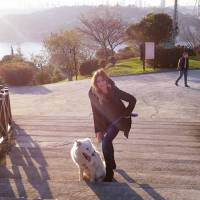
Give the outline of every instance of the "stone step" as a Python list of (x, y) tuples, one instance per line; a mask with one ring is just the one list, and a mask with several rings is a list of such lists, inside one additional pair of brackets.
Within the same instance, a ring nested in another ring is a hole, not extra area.
[[(150, 159), (152, 158), (144, 159), (140, 158), (138, 159), (132, 158), (134, 159), (129, 160), (122, 158), (116, 158), (117, 168), (127, 170), (132, 172), (139, 171), (143, 172), (160, 171), (167, 171), (170, 173), (178, 174), (181, 173), (191, 175), (189, 174), (198, 175), (200, 172), (200, 162), (188, 160), (169, 160)], [(25, 168), (38, 169), (43, 168), (47, 168), (47, 170), (55, 169), (64, 170), (64, 169), (69, 170), (76, 169), (76, 167), (72, 160), (70, 159), (55, 157), (57, 158), (48, 158), (42, 157), (32, 158), (24, 156), (20, 157), (22, 158), (16, 157), (7, 157), (5, 163), (6, 164), (1, 168), (5, 170), (5, 166), (8, 170), (12, 170), (12, 168), (16, 168), (21, 167), (27, 169)]]
[[(119, 145), (126, 145), (130, 147), (135, 146), (133, 145), (152, 146), (161, 146), (178, 147), (195, 148), (199, 149), (200, 147), (200, 143), (197, 139), (197, 141), (173, 141), (167, 142), (164, 140), (155, 140), (141, 139), (143, 140), (138, 139), (128, 140), (124, 138), (125, 139), (120, 140), (116, 139), (114, 142), (114, 144)], [(16, 141), (16, 142), (15, 146), (21, 148), (45, 148), (54, 148), (64, 147), (69, 145), (70, 147), (74, 142), (74, 141), (83, 137), (75, 138), (66, 138), (61, 141), (46, 141), (48, 140), (42, 141), (33, 141), (30, 137), (28, 141)]]
[(57, 199), (62, 200), (81, 199), (96, 200), (103, 199), (107, 200), (114, 199), (120, 200), (124, 199), (131, 200), (163, 200), (167, 199), (174, 200), (181, 200), (185, 199), (194, 200), (199, 200), (200, 191), (197, 189), (192, 189), (194, 186), (188, 184), (177, 187), (173, 183), (172, 185), (162, 184), (152, 184), (144, 183), (146, 184), (135, 183), (127, 184), (126, 182), (100, 183), (92, 183), (72, 181), (48, 181), (42, 180), (40, 183), (32, 181), (24, 183), (19, 180), (12, 181), (8, 179), (8, 182), (0, 183), (0, 196), (4, 199), (8, 198), (8, 200), (15, 198), (28, 199)]
[[(26, 134), (18, 134), (15, 138), (17, 142), (19, 141), (24, 142), (22, 141), (27, 141), (27, 142), (31, 139), (35, 141), (63, 141), (63, 139), (69, 138), (74, 140), (76, 138), (84, 138), (89, 137), (95, 140), (95, 134), (87, 133), (72, 132), (63, 132), (55, 131), (54, 134), (49, 134), (49, 132), (47, 131), (40, 132), (40, 135), (34, 135), (34, 131), (27, 131)], [(141, 132), (142, 133), (134, 133), (132, 130), (130, 134), (129, 140), (141, 140), (166, 141), (166, 142), (175, 141), (187, 142), (191, 141), (192, 142), (196, 142), (198, 138), (200, 141), (200, 134), (195, 136), (193, 135), (178, 135), (154, 134), (145, 134)], [(121, 141), (121, 140), (125, 140), (125, 138), (122, 132), (119, 132), (117, 139)]]
[[(121, 163), (117, 164), (117, 168), (115, 176), (119, 181), (123, 178), (118, 176), (126, 174), (125, 179), (129, 176), (128, 180), (133, 179), (143, 180), (143, 182), (147, 181), (160, 182), (162, 183), (162, 178), (164, 181), (164, 183), (169, 182), (169, 177), (178, 184), (182, 183), (183, 177), (194, 185), (199, 183), (198, 180), (200, 181), (200, 173), (199, 168), (193, 169), (189, 168), (189, 169), (178, 167), (180, 168), (172, 168), (165, 166), (164, 168), (160, 168), (156, 166), (153, 166), (146, 168), (144, 166), (141, 168), (136, 168), (134, 164), (130, 167), (126, 166), (122, 167)], [(38, 166), (31, 164), (33, 165), (27, 165), (16, 166), (16, 165), (4, 167), (0, 167), (0, 181), (4, 181), (6, 179), (11, 179), (36, 180), (40, 181), (41, 179), (50, 180), (48, 179), (57, 180), (69, 180), (73, 181), (73, 180), (78, 178), (78, 169), (76, 165), (72, 163), (68, 165), (56, 166)]]
[[(61, 124), (55, 123), (38, 123), (38, 122), (34, 124), (29, 122), (30, 123), (24, 124), (26, 123), (18, 123), (18, 126), (24, 128), (28, 130), (32, 128), (33, 129), (34, 127), (34, 130), (41, 129), (41, 130), (50, 129), (56, 130), (57, 127), (60, 130), (67, 130), (68, 127), (71, 131), (73, 127), (75, 131), (76, 130), (79, 128), (82, 129), (92, 129), (94, 126), (93, 122), (87, 122), (89, 123), (82, 122), (84, 123), (78, 122), (74, 122), (76, 123), (70, 122), (66, 123), (66, 122)], [(194, 125), (188, 124), (190, 125), (176, 124), (152, 124), (141, 124), (133, 123), (132, 126), (135, 129), (157, 129), (168, 129), (172, 131), (177, 130), (181, 131), (182, 130), (200, 130), (200, 126), (198, 125)]]
[(85, 118), (77, 117), (73, 118), (57, 117), (45, 117), (34, 117), (32, 118), (26, 117), (16, 119), (15, 143), (11, 153), (7, 157), (4, 162), (4, 166), (0, 167), (0, 197), (9, 200), (13, 198), (32, 199), (87, 199), (91, 200), (95, 199), (108, 200), (112, 199), (161, 200), (171, 199), (178, 200), (199, 200), (200, 192), (200, 136), (199, 134), (200, 128), (199, 124), (195, 122), (167, 121), (162, 120), (154, 121), (146, 121), (134, 120), (133, 129), (131, 129), (129, 140), (125, 139), (121, 132), (114, 141), (115, 155), (117, 166), (115, 173), (116, 182), (95, 184), (78, 182), (78, 169), (72, 161), (70, 157), (70, 150), (74, 141), (79, 138), (89, 137), (95, 141), (92, 118)]
[[(37, 126), (48, 126), (46, 125), (53, 126), (62, 126), (66, 125), (71, 126), (82, 125), (93, 126), (93, 119), (92, 117), (88, 118), (77, 119), (77, 117), (65, 118), (59, 118), (61, 117), (53, 118), (53, 119), (50, 117), (43, 118), (39, 116), (38, 118), (29, 118), (29, 117), (22, 119), (18, 119), (14, 118), (15, 123), (19, 125), (20, 126), (28, 126), (32, 125)], [(141, 119), (134, 118), (132, 121), (133, 121), (133, 125), (136, 127), (143, 127), (145, 128), (153, 126), (156, 128), (161, 127), (169, 127), (173, 129), (175, 127), (183, 128), (183, 129), (188, 127), (192, 128), (200, 128), (199, 122), (198, 121), (194, 122), (186, 121), (175, 121), (177, 120), (165, 121), (161, 120), (159, 121), (155, 119), (156, 120), (149, 121)]]
[[(187, 156), (189, 155), (184, 155), (173, 153), (164, 153), (160, 154), (159, 152), (133, 152), (125, 151), (127, 152), (121, 151), (116, 151), (115, 154), (115, 158), (118, 159), (124, 159), (128, 161), (130, 161), (133, 159), (148, 159), (150, 158), (156, 160), (170, 160), (191, 161), (195, 161), (200, 163), (200, 155), (193, 155)], [(43, 157), (51, 159), (70, 159), (70, 152), (68, 151), (63, 151), (63, 154), (61, 154), (53, 156), (46, 157), (41, 151), (38, 156), (39, 157), (35, 156), (35, 158), (41, 158)], [(15, 159), (26, 158), (30, 157), (34, 158), (34, 152), (32, 157), (31, 151), (27, 151), (25, 152), (21, 151), (17, 154), (13, 153), (9, 155), (15, 158)]]
[[(114, 143), (114, 146), (115, 152), (125, 153), (127, 152), (132, 153), (144, 153), (146, 152), (151, 153), (155, 153), (159, 152), (161, 154), (173, 154), (178, 156), (181, 155), (199, 155), (200, 153), (200, 148), (192, 147), (180, 147), (164, 145), (140, 145), (136, 144), (130, 147), (129, 145), (119, 144)], [(41, 154), (46, 157), (54, 157), (58, 156), (61, 157), (65, 157), (66, 153), (71, 151), (72, 146), (73, 142), (70, 142), (70, 144), (66, 144), (62, 146), (58, 146), (51, 148), (27, 148), (20, 146), (19, 148), (15, 146), (13, 147), (12, 148), (12, 157), (21, 155), (21, 152), (30, 152), (32, 157), (40, 157), (40, 153)], [(101, 146), (100, 144), (96, 146), (98, 151), (101, 152)]]
[[(47, 128), (42, 130), (40, 128), (36, 129), (34, 128), (28, 129), (27, 127), (25, 132), (23, 128), (16, 130), (15, 128), (15, 135), (19, 136), (27, 136), (25, 135), (32, 137), (37, 136), (56, 137), (95, 137), (94, 129), (93, 128), (79, 129), (80, 128), (64, 129), (58, 128), (57, 130), (53, 130), (47, 127)], [(136, 129), (134, 128), (130, 130), (129, 139), (136, 137), (141, 135), (149, 137), (168, 137), (173, 139), (175, 137), (180, 137), (178, 138), (185, 137), (194, 137), (198, 139), (200, 137), (199, 130), (184, 130), (174, 132), (170, 130), (157, 129), (153, 130), (149, 129)], [(120, 132), (117, 137), (121, 138), (123, 137), (124, 139), (123, 132)]]
[[(16, 122), (21, 122), (19, 123), (28, 122), (49, 122), (47, 121), (56, 122), (78, 122), (76, 121), (83, 122), (89, 122), (93, 121), (92, 113), (86, 116), (63, 116), (40, 116), (42, 115), (36, 116), (23, 116), (25, 115), (21, 116), (14, 115), (13, 118)], [(165, 118), (153, 119), (137, 117), (138, 118), (133, 118), (133, 120), (135, 123), (142, 124), (177, 124), (188, 125), (186, 124), (193, 125), (198, 125), (199, 127), (199, 121), (197, 118), (196, 122), (194, 118), (193, 121), (189, 120), (186, 121), (185, 119), (175, 118), (169, 119), (171, 118)]]

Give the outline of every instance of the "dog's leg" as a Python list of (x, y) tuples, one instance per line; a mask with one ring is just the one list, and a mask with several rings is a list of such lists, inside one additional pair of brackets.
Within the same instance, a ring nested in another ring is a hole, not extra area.
[(83, 181), (83, 168), (79, 167), (79, 181)]
[(95, 169), (90, 169), (90, 180), (91, 182), (95, 182)]

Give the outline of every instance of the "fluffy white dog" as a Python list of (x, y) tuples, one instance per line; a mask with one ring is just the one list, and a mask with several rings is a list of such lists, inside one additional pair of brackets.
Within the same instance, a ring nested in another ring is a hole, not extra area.
[(89, 138), (84, 138), (86, 139), (80, 139), (74, 142), (73, 146), (71, 150), (71, 155), (72, 159), (79, 169), (79, 180), (82, 181), (84, 177), (85, 178), (88, 179), (93, 182), (95, 181), (100, 182), (98, 181), (102, 181), (105, 176), (106, 172), (105, 171), (105, 166), (98, 151), (96, 149)]

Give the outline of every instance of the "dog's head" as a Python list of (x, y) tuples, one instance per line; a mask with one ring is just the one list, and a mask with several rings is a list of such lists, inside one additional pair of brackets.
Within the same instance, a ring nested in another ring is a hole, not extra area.
[(86, 139), (79, 139), (78, 141), (77, 139), (75, 143), (80, 154), (82, 154), (83, 158), (89, 162), (91, 161), (91, 158), (95, 151), (95, 150), (90, 139), (88, 138), (84, 138)]

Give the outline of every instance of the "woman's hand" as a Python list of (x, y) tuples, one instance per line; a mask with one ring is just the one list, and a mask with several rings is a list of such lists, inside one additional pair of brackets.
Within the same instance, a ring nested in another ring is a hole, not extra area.
[(102, 141), (104, 133), (103, 135), (103, 132), (98, 132), (97, 131), (96, 136), (98, 143), (100, 143)]

